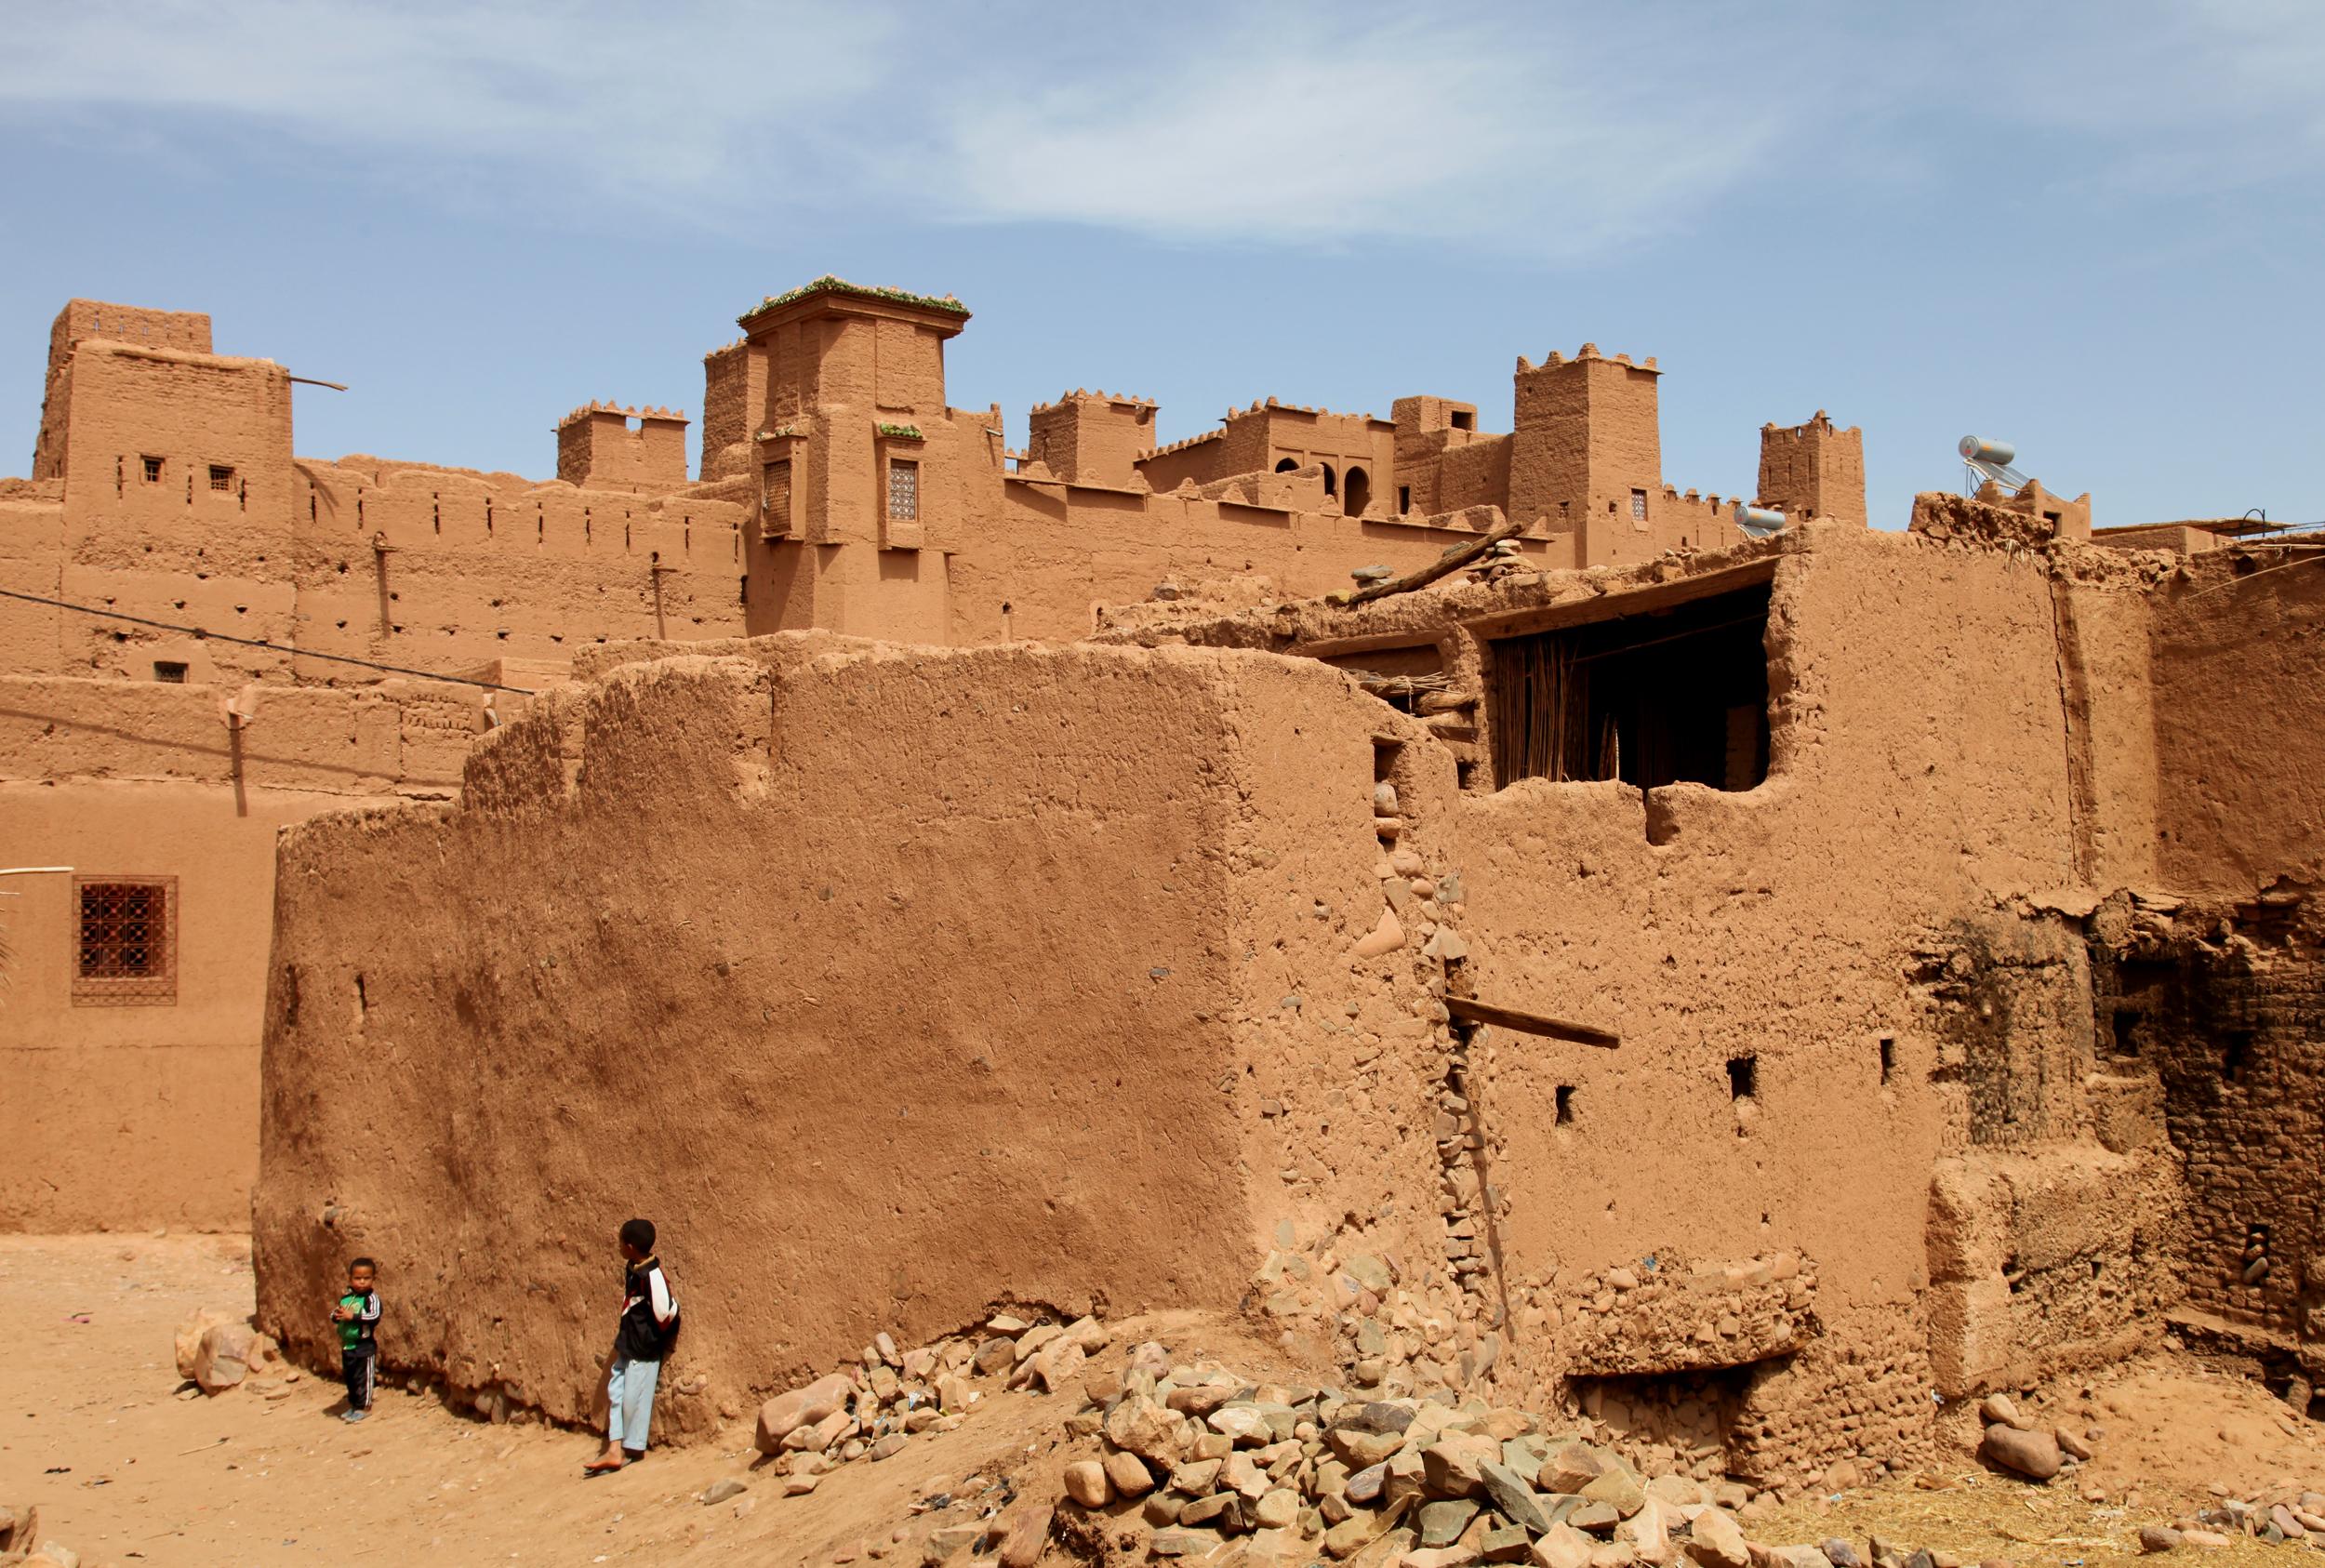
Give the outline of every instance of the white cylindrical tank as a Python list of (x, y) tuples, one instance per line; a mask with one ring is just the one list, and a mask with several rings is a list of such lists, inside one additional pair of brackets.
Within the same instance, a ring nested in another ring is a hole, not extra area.
[(2015, 460), (2015, 447), (2008, 443), (1982, 438), (1975, 435), (1964, 435), (1959, 444), (1958, 452), (1966, 460), (1981, 462), (2000, 467), (2008, 467)]
[(1734, 505), (1733, 519), (1738, 529), (1750, 538), (1764, 538), (1783, 529), (1788, 521), (1785, 513), (1777, 510), (1748, 505), (1739, 500)]

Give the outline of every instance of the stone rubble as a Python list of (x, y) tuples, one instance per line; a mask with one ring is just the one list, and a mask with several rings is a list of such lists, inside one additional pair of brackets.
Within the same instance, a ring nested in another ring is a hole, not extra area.
[[(1053, 1528), (1083, 1561), (1187, 1561), (1293, 1568), (1355, 1558), (1406, 1568), (1464, 1568), (1470, 1563), (1523, 1562), (1548, 1568), (1862, 1568), (1866, 1561), (1846, 1543), (1772, 1548), (1749, 1541), (1741, 1513), (1753, 1495), (1746, 1486), (1669, 1471), (1645, 1473), (1586, 1428), (1442, 1389), (1397, 1397), (1257, 1381), (1212, 1363), (1177, 1364), (1162, 1345), (1139, 1344), (1115, 1379), (1085, 1378), (1082, 1406), (1065, 1421), (1070, 1441), (1093, 1446), (1066, 1466)], [(1929, 1568), (1930, 1557), (1901, 1558), (1885, 1546), (1871, 1552), (1872, 1568)]]
[[(81, 1568), (82, 1559), (77, 1551), (53, 1539), (40, 1541), (38, 1508), (31, 1506), (15, 1507), (0, 1503), (0, 1563), (9, 1568)], [(113, 1568), (109, 1562), (96, 1568)]]
[[(862, 1349), (856, 1364), (765, 1401), (758, 1410), (754, 1444), (759, 1453), (775, 1460), (785, 1495), (804, 1495), (836, 1466), (860, 1459), (882, 1461), (904, 1450), (914, 1435), (956, 1429), (984, 1393), (972, 1385), (978, 1378), (1001, 1378), (1006, 1386), (1053, 1394), (1077, 1387), (1091, 1356), (1108, 1347), (1111, 1334), (1096, 1318), (1084, 1316), (1068, 1324), (1003, 1313), (990, 1317), (980, 1333), (950, 1336), (911, 1350), (901, 1350), (884, 1331)], [(1101, 1466), (1096, 1484), (1107, 1484)]]
[(268, 1399), (284, 1397), (287, 1385), (299, 1381), (302, 1374), (286, 1362), (275, 1340), (253, 1329), (248, 1322), (212, 1309), (197, 1309), (174, 1335), (176, 1367), (182, 1381), (195, 1385), (203, 1395), (215, 1396), (246, 1385)]

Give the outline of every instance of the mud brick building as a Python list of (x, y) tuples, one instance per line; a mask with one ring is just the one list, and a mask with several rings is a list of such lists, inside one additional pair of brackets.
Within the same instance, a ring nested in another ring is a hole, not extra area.
[[(465, 746), (563, 677), (576, 652), (622, 639), (710, 639), (807, 628), (947, 645), (1086, 635), (1100, 604), (1142, 601), (1160, 584), (1249, 578), (1249, 592), (1322, 593), (1369, 563), (1409, 568), (1493, 524), (1513, 468), (1545, 498), (1522, 549), (1548, 565), (1636, 559), (1736, 537), (1711, 499), (1665, 486), (1657, 459), (1653, 368), (1582, 357), (1520, 374), (1551, 389), (1509, 436), (1482, 435), (1468, 405), (1400, 399), (1394, 422), (1255, 403), (1210, 435), (1158, 451), (1151, 403), (1078, 392), (1032, 411), (1026, 451), (1004, 447), (1001, 411), (948, 405), (943, 347), (970, 319), (957, 301), (820, 279), (750, 309), (740, 339), (706, 356), (702, 464), (690, 479), (684, 413), (592, 400), (556, 422), (553, 480), (360, 456), (326, 460), (294, 455), (292, 376), (272, 361), (217, 354), (207, 315), (72, 300), (54, 323), (31, 478), (0, 482), (0, 586), (49, 603), (0, 597), (0, 837), (9, 864), (71, 865), (70, 874), (10, 879), (11, 987), (0, 1010), (0, 1047), (26, 1087), (0, 1110), (0, 1134), (33, 1156), (0, 1184), (0, 1225), (241, 1225), (254, 1157), (258, 1049), (274, 830), (324, 808), (452, 792)], [(115, 910), (135, 907), (154, 927), (126, 984), (99, 985), (84, 965), (121, 967)], [(432, 684), (313, 656), (334, 655), (476, 682)], [(1800, 439), (1854, 451), (1856, 432), (1821, 431)], [(1862, 519), (1862, 484), (1833, 504)]]
[[(2302, 1396), (2325, 1368), (2325, 1241), (2315, 1226), (2320, 919), (2319, 547), (2198, 521), (2093, 529), (2088, 495), (1921, 496), (1904, 532), (1869, 530), (1859, 432), (1814, 419), (1764, 429), (1749, 538), (1735, 503), (1663, 479), (1654, 362), (1583, 350), (1516, 364), (1513, 430), (1481, 432), (1474, 405), (1416, 394), (1381, 419), (1256, 401), (1193, 440), (1158, 445), (1151, 402), (1085, 389), (1034, 409), (1016, 450), (998, 411), (949, 405), (943, 349), (969, 320), (958, 301), (822, 280), (758, 304), (707, 361), (701, 465), (687, 477), (683, 415), (591, 402), (558, 422), (555, 480), (292, 454), (287, 374), (212, 352), (206, 320), (74, 302), (59, 321), (33, 477), (0, 488), (0, 835), (20, 877), (0, 1042), (12, 1078), (0, 1219), (16, 1226), (254, 1222), (265, 1326), (304, 1344), (308, 1303), (357, 1244), (405, 1281), (389, 1363), (564, 1419), (587, 1415), (578, 1322), (603, 1282), (595, 1214), (644, 1207), (692, 1237), (684, 1431), (894, 1331), (915, 1343), (969, 1323), (995, 1300), (1246, 1309), (1375, 1388), (1452, 1387), (1582, 1410), (1690, 1468), (1781, 1485), (1911, 1462), (1946, 1402), (2136, 1351), (2172, 1326)], [(1351, 573), (1417, 571), (1499, 529), (1509, 542), (1422, 589), (1351, 598)], [(670, 1125), (689, 1130), (651, 1170), (609, 1172), (594, 1152)]]

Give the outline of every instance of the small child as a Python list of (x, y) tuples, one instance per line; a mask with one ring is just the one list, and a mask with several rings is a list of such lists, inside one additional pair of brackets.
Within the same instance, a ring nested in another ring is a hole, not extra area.
[(609, 1402), (606, 1442), (599, 1456), (584, 1465), (590, 1475), (609, 1473), (643, 1457), (648, 1441), (652, 1406), (662, 1363), (679, 1331), (679, 1309), (654, 1252), (657, 1229), (650, 1221), (634, 1217), (622, 1225), (618, 1234), (619, 1251), (625, 1261), (622, 1312), (618, 1326), (607, 1389)]
[(365, 1418), (372, 1404), (377, 1357), (376, 1328), (382, 1311), (375, 1282), (378, 1266), (370, 1257), (357, 1257), (350, 1263), (348, 1287), (331, 1312), (339, 1327), (347, 1406), (343, 1420), (358, 1423)]

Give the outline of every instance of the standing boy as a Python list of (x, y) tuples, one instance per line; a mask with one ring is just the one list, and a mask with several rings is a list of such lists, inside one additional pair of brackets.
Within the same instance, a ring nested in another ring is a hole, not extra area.
[(372, 1403), (377, 1356), (376, 1329), (381, 1314), (380, 1299), (375, 1288), (377, 1265), (370, 1257), (357, 1257), (350, 1264), (347, 1288), (333, 1309), (332, 1316), (339, 1327), (347, 1407), (342, 1418), (351, 1423), (365, 1419)]
[(622, 1312), (618, 1327), (608, 1383), (609, 1410), (605, 1445), (599, 1456), (584, 1465), (589, 1474), (610, 1473), (643, 1456), (647, 1444), (653, 1402), (662, 1362), (676, 1338), (680, 1311), (655, 1253), (656, 1229), (650, 1221), (635, 1217), (622, 1224), (618, 1237), (624, 1263)]

